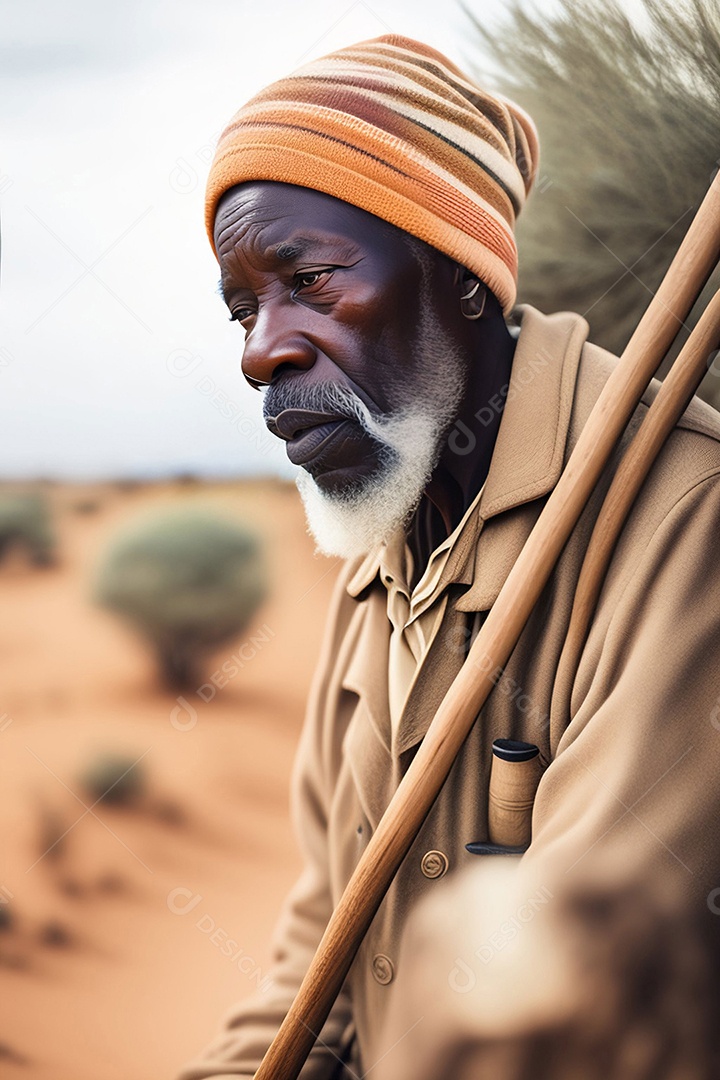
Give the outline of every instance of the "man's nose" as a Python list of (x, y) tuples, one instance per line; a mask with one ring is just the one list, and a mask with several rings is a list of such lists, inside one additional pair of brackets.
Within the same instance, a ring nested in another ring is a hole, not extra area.
[(297, 325), (297, 320), (291, 319), (292, 311), (282, 310), (285, 305), (269, 305), (259, 312), (245, 343), (241, 365), (244, 376), (252, 385), (269, 384), (277, 377), (281, 369), (292, 368), (306, 370), (312, 367), (316, 359), (316, 349)]

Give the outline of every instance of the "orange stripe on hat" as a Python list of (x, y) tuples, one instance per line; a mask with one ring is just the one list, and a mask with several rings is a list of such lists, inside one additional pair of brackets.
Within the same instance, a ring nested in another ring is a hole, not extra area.
[(439, 249), (478, 275), (497, 296), (507, 314), (515, 302), (517, 282), (517, 252), (513, 228), (537, 172), (538, 140), (532, 120), (510, 100), (484, 92), (439, 52), (404, 37), (386, 36), (346, 48), (310, 63), (286, 78), (269, 86), (239, 110), (221, 136), (209, 176), (206, 194), (206, 223), (211, 242), (218, 200), (233, 186), (255, 180), (270, 180), (312, 188), (358, 206)]

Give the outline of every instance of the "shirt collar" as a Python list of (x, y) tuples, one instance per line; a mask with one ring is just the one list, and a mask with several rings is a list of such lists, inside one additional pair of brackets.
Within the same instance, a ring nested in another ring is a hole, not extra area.
[(412, 556), (409, 550), (405, 533), (401, 529), (387, 545), (381, 545), (379, 552), (379, 576), (386, 588), (397, 587), (408, 597), (410, 621), (422, 614), (435, 600), (449, 582), (465, 580), (463, 571), (467, 572), (467, 584), (472, 580), (472, 565), (475, 558), (470, 558), (474, 553), (481, 524), (477, 511), (482, 495), (482, 487), (466, 510), (461, 520), (451, 534), (443, 540), (431, 554), (426, 567), (413, 589), (408, 585), (408, 571), (412, 566)]

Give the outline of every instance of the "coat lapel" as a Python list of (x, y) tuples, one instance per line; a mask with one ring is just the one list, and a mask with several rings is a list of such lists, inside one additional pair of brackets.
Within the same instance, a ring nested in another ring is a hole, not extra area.
[(467, 616), (457, 611), (454, 601), (457, 590), (451, 587), (451, 593), (437, 637), (414, 680), (395, 739), (394, 752), (399, 757), (422, 740), (432, 719), (456, 674), (460, 669), (465, 657), (465, 639), (463, 631), (467, 622)]
[(367, 597), (359, 602), (362, 606), (362, 623), (354, 650), (342, 680), (343, 687), (357, 694), (377, 737), (389, 753), (391, 742), (391, 725), (388, 698), (389, 623), (386, 610), (386, 598), (384, 588), (372, 590)]
[(588, 323), (573, 312), (546, 316), (525, 305), (516, 310), (521, 318), (521, 333), (516, 347), (505, 407), (479, 509), (484, 524), (476, 550), (472, 584), (457, 603), (458, 610), (468, 612), (490, 610), (542, 508), (538, 501), (554, 488), (563, 469), (579, 361), (588, 332)]

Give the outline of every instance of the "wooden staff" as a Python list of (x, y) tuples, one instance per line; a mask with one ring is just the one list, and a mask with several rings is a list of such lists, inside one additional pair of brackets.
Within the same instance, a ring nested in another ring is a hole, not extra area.
[[(576, 670), (615, 545), (632, 506), (662, 446), (686, 408), (708, 370), (708, 361), (720, 345), (720, 291), (713, 296), (688, 340), (675, 361), (616, 472), (595, 523), (576, 588), (570, 621), (557, 672)], [(551, 749), (554, 755), (561, 732), (553, 733)]]
[(561, 552), (634, 409), (696, 299), (720, 254), (720, 178), (717, 174), (666, 275), (598, 399), (561, 476), (473, 644), (466, 661), (443, 700), (419, 748), (359, 862), (333, 914), (296, 997), (255, 1076), (255, 1080), (295, 1080), (337, 997), (361, 942), (399, 866), (411, 846), (481, 708), (495, 684), (492, 674), (506, 663)]

